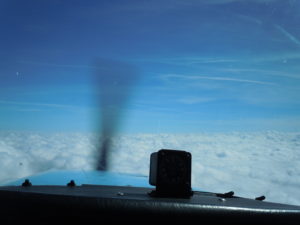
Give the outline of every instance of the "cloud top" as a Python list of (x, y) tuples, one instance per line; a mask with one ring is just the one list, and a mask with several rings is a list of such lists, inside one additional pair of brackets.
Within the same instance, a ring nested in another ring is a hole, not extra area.
[[(147, 176), (149, 168), (149, 157), (151, 153), (163, 148), (172, 149), (179, 149), (190, 151), (193, 156), (192, 176), (193, 180), (193, 186), (207, 191), (218, 192), (225, 192), (233, 189), (237, 195), (252, 198), (262, 195), (266, 195), (269, 201), (300, 205), (300, 192), (299, 188), (300, 182), (300, 154), (298, 150), (300, 143), (300, 133), (266, 132), (233, 132), (229, 133), (170, 134), (137, 134), (116, 136), (112, 141), (111, 171), (116, 172), (139, 174)], [(80, 133), (55, 133), (51, 134), (26, 132), (1, 132), (0, 137), (0, 162), (1, 168), (0, 183), (53, 169), (70, 170), (91, 170), (95, 162), (95, 153), (97, 145), (98, 136), (94, 134)]]

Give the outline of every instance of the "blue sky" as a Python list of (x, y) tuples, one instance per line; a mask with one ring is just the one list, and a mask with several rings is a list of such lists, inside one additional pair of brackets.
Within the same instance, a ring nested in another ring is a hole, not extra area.
[[(300, 120), (300, 100), (299, 96), (300, 82), (300, 2), (293, 0), (252, 0), (246, 1), (227, 0), (181, 1), (177, 0), (155, 1), (60, 1), (56, 0), (46, 1), (18, 1), (10, 0), (0, 2), (0, 26), (1, 30), (0, 47), (0, 130), (76, 131), (93, 131), (101, 122), (100, 116), (103, 105), (103, 97), (109, 96), (112, 90), (119, 93), (118, 102), (110, 103), (118, 106), (122, 132), (185, 132), (255, 130), (272, 130), (299, 131)], [(117, 87), (111, 79), (103, 86), (106, 81), (95, 79), (97, 68), (107, 61), (115, 63), (109, 68), (113, 72), (125, 76), (114, 68), (124, 65), (134, 69), (136, 75), (130, 83), (130, 88), (122, 88), (124, 78)]]

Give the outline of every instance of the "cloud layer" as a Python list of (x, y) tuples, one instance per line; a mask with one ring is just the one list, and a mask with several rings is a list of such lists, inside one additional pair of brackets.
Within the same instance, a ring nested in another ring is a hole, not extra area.
[[(300, 142), (300, 133), (266, 132), (233, 132), (231, 133), (170, 134), (149, 134), (121, 135), (114, 138), (112, 142), (112, 151), (111, 171), (118, 172), (148, 175), (150, 153), (163, 148), (172, 149), (179, 149), (190, 151), (193, 156), (193, 186), (202, 190), (217, 192), (235, 191), (236, 195), (246, 197), (253, 198), (264, 194), (269, 201), (300, 205), (300, 154), (299, 150)], [(0, 183), (45, 171), (52, 169), (68, 169), (91, 170), (95, 164), (95, 155), (97, 139), (96, 135), (84, 133), (57, 133), (53, 134), (22, 132), (1, 132), (0, 137)]]

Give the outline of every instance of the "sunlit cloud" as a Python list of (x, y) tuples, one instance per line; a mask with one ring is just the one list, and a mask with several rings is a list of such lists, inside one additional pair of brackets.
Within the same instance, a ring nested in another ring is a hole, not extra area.
[[(292, 204), (300, 204), (300, 191), (299, 187), (300, 181), (300, 166), (286, 166), (289, 165), (297, 165), (300, 154), (296, 147), (300, 145), (300, 138), (299, 133), (279, 132), (270, 131), (260, 132), (234, 132), (222, 132), (177, 134), (171, 133), (120, 135), (113, 138), (111, 165), (111, 171), (115, 172), (148, 175), (149, 167), (149, 154), (162, 148), (181, 149), (191, 152), (193, 156), (192, 181), (193, 188), (200, 188), (205, 191), (222, 192), (226, 189), (233, 190), (240, 196), (249, 197), (257, 196), (257, 193), (266, 194), (269, 201), (273, 201)], [(61, 170), (76, 170), (87, 171), (92, 169), (95, 159), (94, 155), (97, 148), (98, 135), (83, 133), (53, 133), (49, 134), (34, 132), (0, 132), (0, 163), (1, 167), (0, 182), (2, 184), (9, 180), (31, 175), (54, 169)], [(221, 121), (216, 122), (210, 122), (209, 126), (227, 126)], [(249, 121), (248, 125), (253, 125), (254, 121)], [(225, 123), (232, 125), (231, 121), (225, 121)], [(257, 121), (259, 125), (265, 121)], [(275, 121), (268, 121), (273, 125)], [(201, 125), (197, 119), (196, 124)]]

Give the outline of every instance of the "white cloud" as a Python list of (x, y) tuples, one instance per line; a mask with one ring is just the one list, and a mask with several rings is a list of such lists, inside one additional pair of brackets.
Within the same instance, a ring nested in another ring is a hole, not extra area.
[(212, 98), (194, 97), (196, 96), (192, 97), (181, 98), (177, 100), (179, 103), (188, 104), (196, 104), (210, 102), (215, 100), (216, 99)]
[(12, 101), (6, 101), (0, 100), (0, 104), (18, 105), (37, 106), (49, 107), (60, 108), (70, 108), (75, 106), (69, 105), (59, 104), (55, 104), (39, 103), (22, 102)]
[[(147, 134), (121, 135), (113, 139), (112, 152), (111, 171), (119, 172), (148, 175), (149, 165), (149, 154), (162, 148), (189, 150), (193, 156), (193, 186), (207, 191), (222, 192), (234, 190), (236, 195), (253, 198), (262, 195), (266, 195), (269, 201), (279, 202), (300, 205), (300, 154), (298, 150), (300, 145), (300, 133), (266, 132), (234, 132), (230, 133), (171, 134)], [(81, 133), (58, 133), (54, 134), (34, 133), (1, 132), (0, 137), (0, 181), (18, 178), (52, 169), (69, 169), (87, 170), (92, 169), (95, 162), (96, 135)]]
[(161, 78), (166, 79), (175, 78), (185, 80), (195, 81), (202, 80), (208, 80), (223, 81), (227, 81), (245, 83), (250, 83), (264, 85), (275, 85), (275, 83), (269, 82), (265, 82), (256, 80), (238, 79), (240, 78), (225, 77), (207, 76), (190, 75), (176, 74), (164, 74), (166, 75), (162, 75)]
[(14, 108), (13, 110), (17, 111), (37, 112), (41, 111), (45, 108), (54, 108), (66, 110), (70, 111), (74, 111), (78, 112), (80, 110), (87, 110), (85, 109), (87, 108), (73, 105), (62, 104), (48, 103), (30, 102), (14, 101), (0, 100), (0, 105), (2, 105), (2, 109), (4, 108), (3, 105), (16, 106), (20, 106), (20, 108)]
[[(133, 62), (144, 62), (175, 65), (179, 66), (196, 67), (206, 65), (217, 64), (219, 68), (221, 64), (231, 65), (232, 67), (236, 66), (240, 66), (242, 64), (246, 64), (244, 65), (250, 64), (253, 68), (253, 64), (270, 63), (286, 63), (290, 60), (300, 60), (300, 55), (299, 51), (278, 51), (276, 52), (268, 53), (252, 56), (222, 56), (211, 57), (199, 56), (191, 55), (193, 56), (186, 56), (159, 58), (131, 58), (130, 60)], [(295, 37), (293, 36), (294, 42), (300, 41)], [(288, 39), (293, 39), (291, 35)]]
[(135, 58), (131, 59), (132, 61), (141, 62), (150, 62), (167, 64), (183, 66), (188, 66), (200, 64), (212, 64), (229, 63), (233, 63), (241, 61), (238, 59), (223, 57), (213, 57), (189, 56), (185, 56), (183, 57), (179, 57), (155, 58)]
[(300, 53), (295, 51), (296, 52), (279, 52), (271, 54), (267, 54), (263, 56), (259, 57), (252, 58), (248, 59), (246, 59), (243, 61), (240, 62), (247, 62), (247, 61), (255, 63), (273, 62), (278, 62), (285, 63), (289, 60), (299, 60), (300, 58)]
[(299, 73), (295, 72), (294, 73), (289, 71), (283, 71), (267, 69), (262, 69), (244, 68), (220, 68), (222, 69), (218, 69), (218, 71), (223, 72), (238, 73), (236, 74), (250, 73), (258, 75), (274, 76), (281, 77), (296, 79), (300, 79), (300, 77)]
[[(57, 168), (61, 169), (66, 168), (73, 169), (81, 167), (83, 169), (91, 169), (92, 167), (89, 160), (92, 160), (90, 156), (94, 146), (91, 146), (88, 135), (70, 134), (43, 134), (27, 132), (21, 133), (7, 132), (9, 133), (0, 133), (0, 158), (2, 172), (0, 176), (0, 181), (13, 179), (44, 171), (53, 168)], [(84, 158), (84, 164), (82, 161)]]

